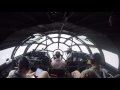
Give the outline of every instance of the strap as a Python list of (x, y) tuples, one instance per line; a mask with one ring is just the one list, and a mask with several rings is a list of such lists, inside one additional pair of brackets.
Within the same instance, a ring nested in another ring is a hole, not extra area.
[(106, 77), (104, 69), (101, 69), (101, 70), (103, 74), (103, 78), (107, 78)]
[[(59, 69), (62, 65), (62, 63), (60, 63), (60, 65), (55, 69)], [(59, 60), (62, 61), (62, 60), (63, 59)], [(55, 63), (54, 64), (55, 66)]]
[[(104, 69), (100, 69), (103, 75), (103, 78), (107, 78), (106, 77)], [(101, 78), (101, 76), (94, 70), (93, 69), (94, 74), (99, 78)]]
[(99, 78), (101, 78), (99, 74), (94, 70), (93, 69), (94, 74)]
[(57, 68), (58, 70), (61, 66), (61, 63)]

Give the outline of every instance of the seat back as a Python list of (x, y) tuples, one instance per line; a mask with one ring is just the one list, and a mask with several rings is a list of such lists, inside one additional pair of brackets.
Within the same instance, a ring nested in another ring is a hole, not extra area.
[(65, 70), (61, 69), (51, 69), (50, 72), (50, 76), (53, 77), (60, 77), (58, 78), (63, 77), (65, 76)]

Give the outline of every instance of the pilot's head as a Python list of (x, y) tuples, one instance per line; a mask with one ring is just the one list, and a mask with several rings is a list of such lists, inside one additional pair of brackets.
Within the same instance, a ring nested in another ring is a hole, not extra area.
[(25, 57), (21, 57), (19, 61), (18, 62), (18, 69), (23, 72), (26, 73), (30, 70), (30, 65), (29, 60)]
[(55, 54), (56, 57), (59, 58), (60, 58), (61, 55), (59, 51), (58, 50)]
[(71, 53), (72, 52), (72, 48), (68, 48), (67, 50), (67, 54)]
[(91, 63), (96, 65), (100, 65), (101, 64), (102, 58), (100, 54), (98, 53), (94, 53), (91, 57)]

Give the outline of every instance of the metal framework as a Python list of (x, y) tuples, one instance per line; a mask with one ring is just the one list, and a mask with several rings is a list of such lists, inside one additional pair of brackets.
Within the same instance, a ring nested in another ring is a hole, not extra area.
[[(54, 50), (49, 50), (49, 46), (54, 45), (52, 44), (57, 44), (56, 49), (61, 50), (60, 48), (60, 45), (64, 45), (69, 48), (71, 47), (73, 50), (73, 47), (77, 47), (79, 50), (76, 51), (80, 51), (85, 52), (83, 51), (82, 50), (80, 46), (85, 46), (89, 53), (90, 54), (92, 54), (92, 52), (89, 47), (90, 46), (92, 46), (96, 48), (96, 47), (95, 43), (94, 45), (89, 45), (84, 42), (84, 41), (77, 37), (77, 35), (71, 32), (66, 31), (62, 30), (55, 30), (57, 31), (47, 32), (42, 35), (43, 38), (44, 36), (44, 40), (42, 40), (42, 41), (38, 43), (37, 41), (35, 42), (34, 40), (34, 43), (28, 44), (28, 45), (24, 51), (23, 55), (24, 54), (25, 54), (33, 44), (39, 44), (33, 49), (38, 50), (40, 49), (38, 48), (41, 44), (42, 45), (46, 48), (43, 49), (46, 50), (48, 53), (52, 52), (50, 53), (54, 53)], [(19, 45), (16, 49), (15, 47), (16, 50), (14, 50), (12, 58), (13, 57), (14, 57), (15, 54), (19, 48)], [(64, 50), (63, 50), (62, 51), (65, 53), (63, 54), (64, 56), (66, 51)], [(50, 40), (51, 43), (48, 44), (48, 40)], [(62, 42), (59, 40), (64, 39), (64, 41)], [(25, 40), (28, 41), (32, 38), (27, 39), (29, 40)], [(54, 35), (58, 35), (56, 36), (54, 38)], [(22, 44), (27, 44), (25, 42)], [(63, 36), (67, 36), (68, 37), (63, 37)], [(65, 59), (65, 55), (63, 58)], [(58, 41), (53, 40), (55, 39)], [(69, 42), (71, 43), (66, 43)], [(51, 35), (53, 36), (50, 36)]]

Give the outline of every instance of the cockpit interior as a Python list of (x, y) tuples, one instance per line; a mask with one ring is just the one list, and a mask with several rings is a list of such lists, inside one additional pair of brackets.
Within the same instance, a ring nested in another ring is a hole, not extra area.
[[(77, 70), (81, 72), (92, 67), (91, 64), (90, 58), (94, 53), (98, 53), (100, 54), (102, 59), (101, 63), (101, 67), (107, 70), (111, 78), (119, 78), (120, 76), (120, 61), (119, 57), (120, 55), (120, 51), (119, 44), (120, 44), (118, 31), (120, 28), (120, 13), (118, 12), (0, 12), (0, 30), (2, 31), (0, 34), (0, 78), (6, 78), (11, 70), (17, 70), (18, 68), (18, 62), (20, 58), (24, 56), (25, 57), (29, 60), (30, 66), (33, 71), (37, 73), (38, 68), (41, 70), (38, 72), (47, 71), (51, 77), (60, 78), (72, 78), (72, 76), (67, 74), (70, 73), (75, 70)], [(67, 63), (65, 68), (64, 70), (58, 69), (59, 67), (58, 68), (54, 70), (51, 66), (51, 62), (54, 61), (56, 52), (60, 52), (60, 55), (62, 59), (62, 61)], [(69, 62), (69, 58), (71, 59), (70, 64)]]

